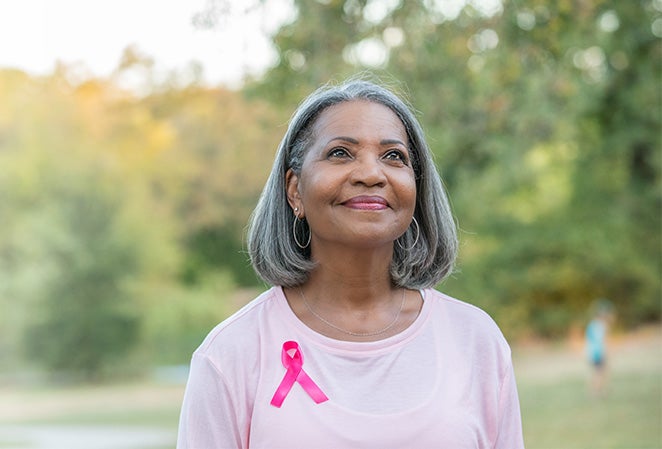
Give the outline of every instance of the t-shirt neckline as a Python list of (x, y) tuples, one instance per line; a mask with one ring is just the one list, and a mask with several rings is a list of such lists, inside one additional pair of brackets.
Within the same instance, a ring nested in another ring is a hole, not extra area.
[(324, 335), (312, 329), (302, 322), (291, 308), (280, 285), (274, 288), (274, 294), (278, 308), (279, 308), (285, 321), (284, 325), (289, 326), (298, 334), (315, 344), (324, 347), (329, 350), (343, 352), (348, 351), (353, 353), (362, 352), (377, 352), (389, 349), (406, 343), (419, 334), (430, 316), (431, 302), (429, 299), (431, 296), (427, 290), (418, 290), (424, 300), (421, 309), (418, 315), (412, 324), (400, 332), (392, 336), (379, 340), (362, 342), (339, 340)]

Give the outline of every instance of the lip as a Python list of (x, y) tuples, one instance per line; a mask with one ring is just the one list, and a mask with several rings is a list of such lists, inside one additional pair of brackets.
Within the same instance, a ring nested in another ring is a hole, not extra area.
[(388, 202), (383, 198), (379, 196), (368, 196), (362, 195), (351, 198), (341, 204), (345, 206), (353, 209), (364, 210), (381, 210), (385, 209), (389, 207)]

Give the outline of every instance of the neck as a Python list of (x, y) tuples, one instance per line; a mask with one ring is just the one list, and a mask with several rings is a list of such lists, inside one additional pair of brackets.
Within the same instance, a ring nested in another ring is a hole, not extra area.
[(408, 327), (418, 316), (422, 302), (418, 294), (393, 286), (390, 275), (390, 266), (393, 252), (393, 248), (349, 250), (332, 251), (316, 245), (311, 248), (313, 258), (318, 264), (304, 284), (293, 288), (287, 288), (284, 292), (293, 311), (308, 327), (332, 338), (349, 341), (374, 341), (394, 335)]
[(328, 299), (338, 306), (342, 305), (346, 307), (357, 308), (371, 307), (378, 303), (383, 303), (395, 289), (392, 285), (390, 275), (390, 266), (392, 255), (392, 247), (387, 250), (375, 251), (366, 250), (344, 251), (337, 253), (332, 251), (314, 252), (313, 257), (318, 264), (317, 268), (311, 273), (309, 279), (303, 287), (311, 296), (319, 301), (326, 302), (327, 295), (323, 293), (332, 291), (334, 298)]

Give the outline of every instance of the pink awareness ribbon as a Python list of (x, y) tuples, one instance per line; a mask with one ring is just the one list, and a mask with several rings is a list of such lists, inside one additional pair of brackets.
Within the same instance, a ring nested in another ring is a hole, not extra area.
[[(282, 364), (287, 370), (271, 401), (271, 405), (280, 408), (285, 398), (289, 393), (295, 382), (298, 382), (304, 390), (313, 400), (317, 404), (327, 401), (329, 399), (306, 373), (303, 369), (303, 356), (301, 351), (297, 342), (293, 341), (287, 341), (283, 344), (281, 356)], [(292, 354), (289, 353), (293, 350)]]

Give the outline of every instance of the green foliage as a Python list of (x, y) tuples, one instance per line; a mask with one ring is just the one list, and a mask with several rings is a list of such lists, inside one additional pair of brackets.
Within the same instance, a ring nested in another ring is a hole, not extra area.
[(108, 365), (127, 352), (136, 339), (139, 322), (137, 311), (133, 310), (124, 284), (136, 269), (137, 250), (118, 224), (118, 203), (91, 183), (69, 192), (58, 193), (59, 208), (49, 217), (38, 217), (51, 225), (53, 234), (33, 235), (40, 243), (44, 258), (57, 267), (53, 277), (44, 285), (39, 309), (34, 314), (25, 339), (30, 355), (53, 371), (82, 374), (87, 380), (97, 378)]
[(7, 114), (2, 116), (0, 150), (3, 233), (0, 237), (0, 313), (1, 328), (0, 351), (4, 356), (2, 369), (10, 368), (20, 361), (21, 348), (25, 348), (24, 355), (35, 364), (56, 373), (92, 381), (116, 370), (115, 363), (123, 360), (138, 343), (142, 314), (132, 293), (132, 285), (138, 279), (168, 272), (177, 255), (168, 242), (168, 226), (154, 228), (148, 218), (152, 204), (141, 193), (141, 185), (133, 182), (115, 163), (112, 142), (94, 142), (105, 131), (95, 122), (105, 106), (101, 98), (108, 93), (98, 85), (88, 84), (74, 90), (58, 73), (46, 81), (37, 81), (10, 71), (0, 78), (0, 91)]
[[(288, 95), (302, 96), (316, 84), (366, 70), (387, 79), (400, 79), (428, 134), (461, 227), (462, 247), (458, 273), (443, 287), (446, 291), (487, 308), (511, 334), (563, 335), (575, 322), (583, 320), (586, 308), (596, 297), (608, 297), (616, 303), (619, 316), (626, 326), (660, 318), (660, 235), (662, 212), (660, 194), (660, 41), (652, 32), (653, 23), (660, 15), (659, 4), (648, 1), (621, 2), (602, 0), (551, 3), (536, 0), (508, 2), (488, 11), (484, 2), (470, 2), (458, 11), (445, 2), (295, 1), (299, 14), (297, 20), (281, 29), (274, 40), (282, 57), (259, 84), (248, 88), (281, 102), (295, 103)], [(331, 42), (332, 52), (319, 52), (320, 40)], [(323, 32), (316, 25), (317, 17), (324, 20)], [(284, 82), (290, 87), (284, 91), (278, 87)]]
[[(80, 84), (71, 83), (69, 69), (62, 65), (53, 75), (38, 80), (16, 71), (0, 72), (0, 212), (4, 232), (0, 238), (0, 370), (10, 370), (25, 359), (48, 370), (88, 379), (140, 367), (136, 358), (183, 363), (208, 330), (228, 314), (228, 294), (215, 296), (218, 276), (224, 277), (222, 292), (232, 286), (258, 283), (242, 249), (243, 229), (265, 179), (277, 144), (275, 113), (262, 101), (246, 101), (240, 93), (191, 85), (183, 88), (153, 86), (153, 94), (142, 98), (118, 89), (113, 80), (89, 80)], [(181, 286), (170, 287), (160, 307), (151, 303), (152, 284), (170, 285), (184, 281)], [(150, 65), (132, 53), (116, 75), (136, 64)], [(173, 352), (153, 346), (158, 334)], [(148, 347), (165, 356), (145, 356)], [(176, 323), (176, 319), (186, 317), (188, 324)]]
[(252, 269), (247, 252), (243, 244), (244, 237), (241, 230), (233, 229), (234, 222), (227, 226), (211, 227), (200, 229), (190, 235), (186, 244), (188, 257), (183, 270), (182, 279), (186, 285), (198, 285), (210, 270), (227, 269), (232, 275), (239, 286), (254, 286), (259, 284), (259, 280)]
[(270, 168), (280, 136), (276, 125), (281, 119), (262, 101), (248, 101), (240, 94), (227, 91), (190, 87), (180, 91), (168, 91), (161, 95), (155, 95), (145, 100), (144, 105), (149, 108), (150, 114), (174, 132), (176, 139), (166, 156), (180, 176), (178, 190), (174, 191), (168, 177), (159, 176), (152, 180), (167, 196), (162, 200), (174, 209), (175, 219), (182, 226), (181, 241), (186, 256), (180, 274), (182, 280), (191, 286), (205, 277), (208, 271), (226, 270), (233, 274), (239, 285), (256, 285), (257, 281), (244, 249), (244, 229)]
[(140, 359), (153, 365), (184, 365), (189, 363), (191, 355), (211, 329), (243, 304), (235, 302), (237, 297), (237, 287), (230, 274), (219, 272), (208, 274), (194, 286), (180, 285), (173, 283), (143, 284), (138, 291), (145, 318), (141, 333), (141, 346)]
[[(660, 61), (662, 43), (652, 31), (661, 14), (659, 2), (592, 0), (579, 2), (507, 1), (488, 11), (489, 2), (468, 1), (461, 9), (452, 9), (457, 2), (348, 0), (296, 1), (298, 16), (273, 36), (280, 59), (261, 79), (251, 79), (240, 92), (180, 83), (175, 75), (158, 85), (150, 59), (129, 48), (112, 78), (75, 82), (74, 71), (64, 65), (41, 79), (11, 70), (0, 71), (0, 316), (0, 370), (10, 369), (25, 357), (18, 349), (30, 347), (30, 361), (91, 378), (102, 374), (117, 360), (135, 357), (178, 364), (211, 327), (242, 303), (229, 293), (238, 287), (259, 285), (244, 253), (244, 227), (265, 181), (286, 122), (298, 102), (320, 84), (367, 72), (404, 92), (418, 112), (452, 200), (461, 231), (459, 270), (442, 288), (452, 295), (480, 305), (494, 316), (508, 335), (560, 336), (581, 323), (590, 304), (598, 297), (610, 298), (623, 325), (629, 326), (660, 319), (661, 223)], [(141, 95), (121, 90), (119, 81), (136, 67), (147, 74)]]
[(291, 113), (295, 106), (314, 89), (335, 78), (341, 79), (350, 74), (352, 69), (348, 64), (344, 63), (341, 56), (348, 43), (356, 41), (362, 37), (360, 12), (366, 1), (345, 2), (335, 0), (326, 2), (312, 1), (294, 1), (298, 11), (298, 17), (296, 21), (281, 28), (272, 40), (280, 55), (277, 63), (268, 73), (264, 82), (257, 82), (247, 89), (251, 96), (268, 98)]

